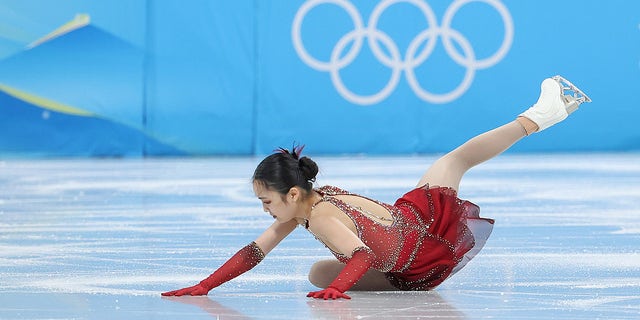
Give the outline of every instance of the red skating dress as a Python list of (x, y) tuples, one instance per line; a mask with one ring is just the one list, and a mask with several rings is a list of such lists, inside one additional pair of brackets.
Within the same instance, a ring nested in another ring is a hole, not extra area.
[[(459, 199), (455, 190), (450, 188), (425, 186), (408, 192), (395, 202), (393, 206), (349, 192), (333, 186), (325, 186), (315, 190), (322, 196), (321, 202), (328, 202), (336, 206), (353, 220), (360, 239), (377, 255), (371, 267), (384, 273), (391, 284), (401, 290), (430, 290), (438, 285), (451, 275), (459, 270), (482, 249), (492, 230), (494, 220), (479, 217), (479, 207), (471, 202)], [(338, 199), (335, 195), (347, 195), (358, 196), (375, 202), (387, 209), (393, 218), (393, 222), (385, 224), (375, 221), (368, 212)], [(348, 261), (348, 257), (329, 248), (337, 259), (344, 263)]]

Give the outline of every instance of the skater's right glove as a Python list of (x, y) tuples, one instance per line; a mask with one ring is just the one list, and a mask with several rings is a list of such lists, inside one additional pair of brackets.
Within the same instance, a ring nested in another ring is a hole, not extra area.
[(343, 293), (354, 285), (369, 269), (374, 261), (375, 255), (371, 249), (365, 246), (356, 248), (347, 264), (336, 278), (326, 289), (310, 293), (306, 296), (325, 300), (341, 298), (350, 299), (350, 297)]
[(310, 292), (307, 296), (308, 297), (327, 300), (329, 299), (333, 300), (341, 298), (347, 299), (351, 299), (351, 297), (341, 292), (337, 289), (332, 287), (329, 287), (323, 290), (314, 292)]
[(238, 276), (251, 269), (264, 259), (265, 255), (261, 248), (254, 242), (241, 249), (216, 271), (198, 284), (194, 286), (167, 292), (161, 294), (164, 296), (177, 296), (190, 295), (194, 296), (201, 295), (206, 295), (212, 289)]

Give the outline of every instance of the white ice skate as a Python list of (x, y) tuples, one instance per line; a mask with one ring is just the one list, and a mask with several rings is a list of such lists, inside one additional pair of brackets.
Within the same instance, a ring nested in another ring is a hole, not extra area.
[(555, 77), (545, 79), (541, 85), (541, 93), (537, 102), (530, 108), (520, 115), (529, 119), (536, 123), (539, 127), (538, 131), (541, 131), (565, 119), (580, 106), (583, 102), (591, 102), (591, 100), (584, 92), (567, 80), (557, 74)]

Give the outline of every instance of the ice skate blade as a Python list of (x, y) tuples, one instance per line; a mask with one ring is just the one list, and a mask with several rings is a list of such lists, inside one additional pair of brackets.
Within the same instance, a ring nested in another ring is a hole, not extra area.
[(573, 96), (569, 95), (563, 95), (562, 98), (565, 105), (565, 109), (566, 109), (568, 115), (569, 115), (578, 109), (580, 102), (576, 100)]
[[(588, 102), (593, 102), (583, 91), (566, 79), (559, 75), (557, 75), (551, 78), (556, 81), (561, 87), (563, 96), (573, 98), (573, 102), (572, 100), (571, 103), (577, 103), (578, 107), (581, 103)], [(564, 92), (569, 91), (568, 94)], [(574, 111), (577, 107), (573, 108)]]

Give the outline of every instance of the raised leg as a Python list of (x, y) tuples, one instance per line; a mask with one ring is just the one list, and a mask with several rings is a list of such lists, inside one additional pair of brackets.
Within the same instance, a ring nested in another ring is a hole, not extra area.
[(476, 165), (490, 159), (503, 152), (519, 140), (527, 135), (523, 125), (518, 121), (514, 121), (479, 135), (469, 140), (454, 150), (435, 161), (420, 180), (417, 186), (423, 186), (426, 184), (433, 186), (450, 187), (458, 191), (460, 182), (465, 172)]
[(581, 103), (592, 101), (587, 95), (569, 81), (559, 76), (543, 80), (541, 87), (541, 92), (538, 101), (515, 120), (497, 128), (479, 135), (469, 140), (459, 147), (440, 158), (431, 166), (420, 180), (418, 186), (426, 185), (448, 187), (458, 190), (460, 182), (464, 173), (474, 166), (492, 158), (502, 153), (522, 138), (534, 132), (543, 130), (565, 119), (571, 113), (576, 110)]

